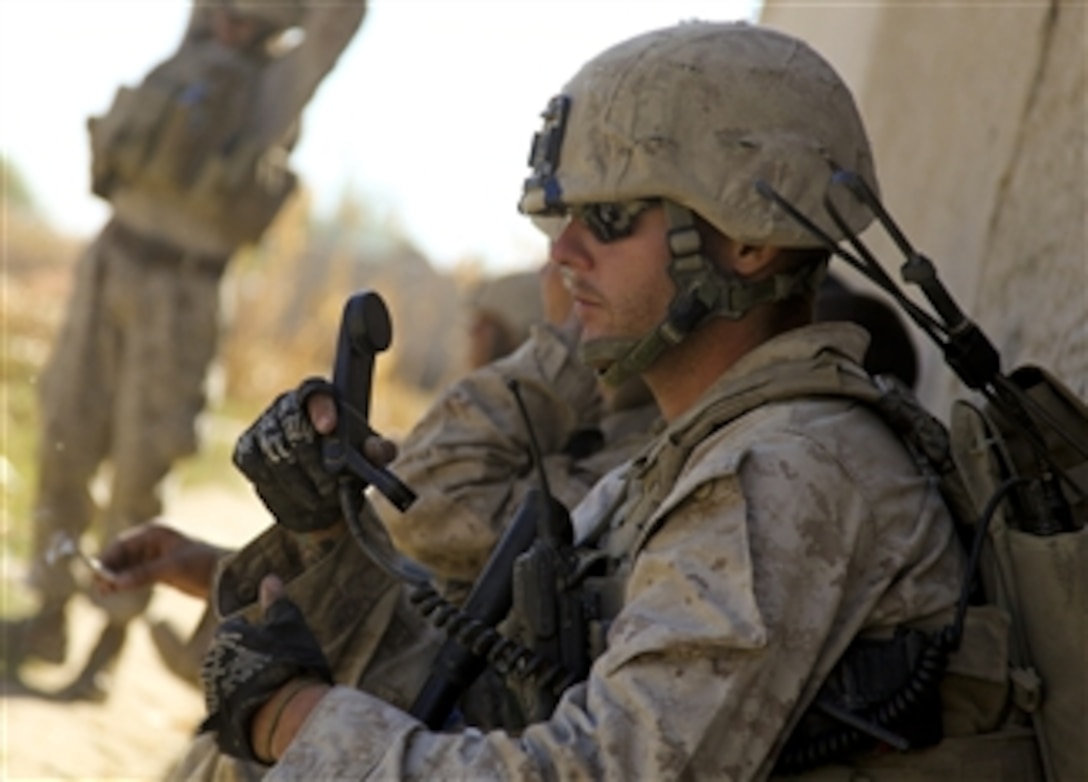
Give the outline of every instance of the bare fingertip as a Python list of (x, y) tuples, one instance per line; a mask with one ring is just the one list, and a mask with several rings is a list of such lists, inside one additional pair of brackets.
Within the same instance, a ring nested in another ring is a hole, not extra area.
[(267, 609), (271, 604), (284, 595), (285, 589), (282, 580), (274, 574), (268, 574), (261, 580), (259, 590), (259, 601), (262, 609)]

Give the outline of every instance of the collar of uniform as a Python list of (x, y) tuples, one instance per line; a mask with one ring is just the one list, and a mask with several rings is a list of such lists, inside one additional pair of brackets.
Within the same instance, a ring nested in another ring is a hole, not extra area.
[(799, 362), (809, 362), (824, 353), (838, 354), (860, 365), (869, 343), (869, 334), (861, 327), (851, 323), (839, 322), (823, 322), (787, 331), (769, 340), (746, 354), (724, 373), (703, 394), (692, 408), (671, 423), (667, 431), (668, 436), (685, 431), (695, 420), (699, 419), (706, 407), (720, 400), (749, 390), (755, 379), (767, 375), (780, 366), (787, 372), (786, 365)]

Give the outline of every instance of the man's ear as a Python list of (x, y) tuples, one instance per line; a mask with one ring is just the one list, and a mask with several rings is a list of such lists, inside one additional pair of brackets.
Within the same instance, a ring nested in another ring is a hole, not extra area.
[(743, 278), (761, 278), (767, 275), (775, 264), (780, 255), (780, 248), (772, 246), (759, 246), (730, 241), (728, 255), (728, 265), (739, 276)]

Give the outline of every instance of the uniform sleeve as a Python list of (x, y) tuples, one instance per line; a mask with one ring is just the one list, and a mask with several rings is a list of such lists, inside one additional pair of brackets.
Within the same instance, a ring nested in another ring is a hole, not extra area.
[(601, 413), (601, 401), (593, 372), (578, 360), (558, 333), (547, 327), (535, 329), (532, 337), (513, 353), (464, 377), (439, 398), (401, 444), (401, 457), (390, 467), (420, 496), (403, 515), (376, 496), (374, 502), (398, 549), (426, 565), (442, 579), (473, 581), (524, 494), (539, 482), (530, 454), (529, 435), (508, 382), (516, 379), (540, 447), (552, 492), (566, 507), (573, 507), (611, 465), (596, 459), (588, 470), (562, 450), (575, 430), (596, 421)]
[(333, 68), (361, 26), (366, 12), (367, 0), (339, 0), (335, 2), (316, 2), (312, 0), (307, 3), (306, 14), (301, 26), (304, 36), (300, 44), (269, 64), (260, 85), (254, 114), (254, 134), (260, 144), (271, 145), (295, 135), (298, 120), (322, 81)]
[[(714, 475), (674, 502), (635, 562), (624, 607), (610, 630), (608, 649), (595, 662), (587, 681), (568, 690), (551, 718), (515, 736), (502, 732), (431, 733), (405, 714), (364, 694), (338, 689), (319, 705), (268, 778), (483, 779), (679, 779), (693, 776), (741, 781), (760, 778), (804, 692), (847, 584), (851, 545), (858, 536), (833, 520), (836, 513), (857, 521), (859, 497), (848, 490), (830, 507), (823, 485), (842, 485), (844, 477), (831, 460), (800, 476), (790, 464), (771, 458), (756, 465), (760, 487), (753, 497), (738, 475)], [(786, 515), (802, 514), (793, 529), (769, 543), (764, 532)]]

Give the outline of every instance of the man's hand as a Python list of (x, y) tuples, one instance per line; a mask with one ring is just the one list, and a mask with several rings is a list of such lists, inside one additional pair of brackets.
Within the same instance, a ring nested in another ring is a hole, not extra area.
[(102, 594), (129, 591), (161, 582), (197, 598), (207, 599), (217, 562), (228, 552), (224, 549), (186, 536), (173, 528), (150, 521), (127, 531), (106, 546), (100, 557), (103, 566), (114, 574), (111, 579), (95, 576), (96, 589)]
[[(326, 470), (322, 454), (322, 436), (333, 433), (339, 420), (334, 386), (323, 380), (312, 378), (303, 382), (298, 389), (280, 395), (264, 413), (238, 438), (233, 457), (234, 464), (253, 484), (260, 498), (280, 523), (294, 532), (312, 532), (333, 527), (341, 518), (337, 477)], [(396, 457), (396, 449), (392, 442), (379, 437), (369, 437), (364, 445), (364, 456), (375, 465), (384, 466)]]
[(271, 735), (264, 739), (254, 736), (254, 718), (273, 696), (282, 697), (283, 686), (295, 679), (331, 686), (332, 673), (322, 651), (297, 606), (283, 595), (282, 585), (276, 577), (266, 577), (261, 586), (261, 604), (265, 608), (263, 620), (253, 625), (241, 617), (233, 617), (220, 625), (205, 657), (201, 672), (208, 714), (200, 731), (215, 731), (217, 745), (224, 753), (247, 760), (271, 763)]
[(337, 476), (328, 473), (323, 461), (321, 435), (332, 432), (337, 421), (333, 387), (322, 379), (312, 378), (303, 382), (297, 389), (281, 394), (240, 437), (234, 451), (233, 462), (253, 484), (259, 496), (280, 524), (295, 532), (312, 532), (334, 526), (341, 518)]

